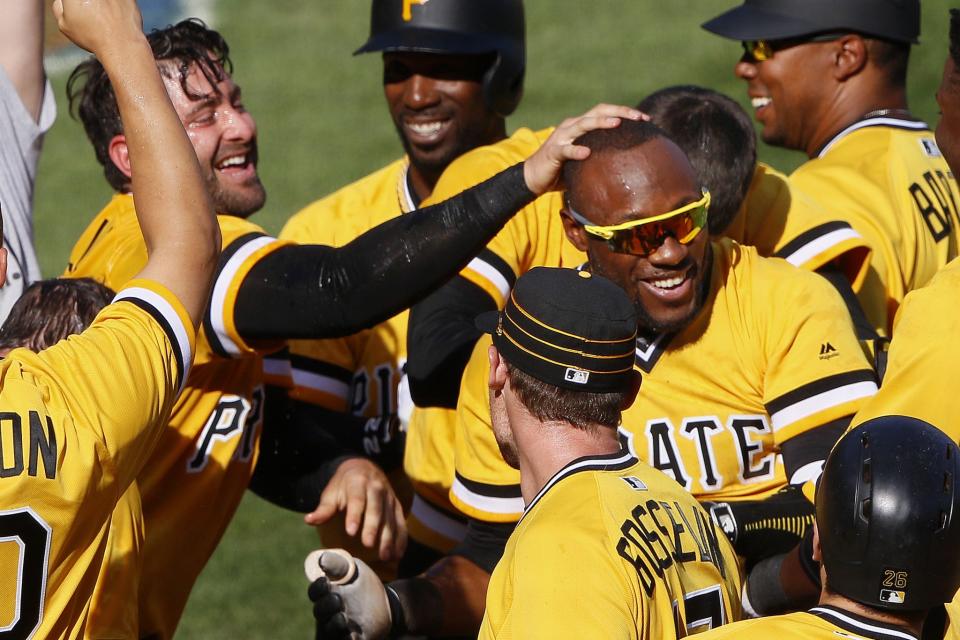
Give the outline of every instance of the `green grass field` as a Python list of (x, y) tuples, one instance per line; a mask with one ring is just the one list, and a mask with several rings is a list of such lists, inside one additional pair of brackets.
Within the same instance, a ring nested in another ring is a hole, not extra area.
[[(284, 220), (308, 202), (387, 163), (401, 152), (380, 89), (380, 62), (376, 56), (350, 57), (366, 36), (369, 7), (367, 0), (274, 1), (234, 0), (217, 3), (215, 25), (232, 44), (236, 78), (243, 87), (245, 104), (257, 118), (260, 135), (260, 170), (269, 195), (266, 209), (254, 218), (269, 231), (278, 232)], [(711, 36), (698, 26), (737, 0), (673, 0), (666, 2), (527, 0), (528, 68), (524, 103), (509, 122), (510, 127), (543, 127), (585, 110), (598, 101), (633, 103), (651, 91), (670, 84), (693, 83), (720, 89), (746, 104), (743, 83), (733, 77), (732, 68), (740, 53), (740, 45)], [(195, 589), (179, 633), (180, 638), (312, 638), (312, 626), (302, 573), (302, 557), (318, 541), (314, 532), (302, 524), (299, 515), (277, 509), (249, 495)], [(72, 243), (109, 196), (109, 189), (79, 125), (68, 117), (63, 91), (65, 74), (53, 77), (61, 114), (46, 143), (36, 199), (37, 242), (45, 275), (61, 273)], [(933, 124), (938, 114), (934, 98), (946, 52), (947, 1), (924, 0), (923, 45), (915, 49), (911, 63), (910, 99), (913, 112)], [(761, 147), (761, 158), (788, 172), (804, 160), (799, 154)]]

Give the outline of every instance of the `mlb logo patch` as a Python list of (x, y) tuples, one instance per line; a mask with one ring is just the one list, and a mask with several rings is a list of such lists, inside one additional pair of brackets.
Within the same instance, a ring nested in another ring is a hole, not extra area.
[(567, 367), (565, 374), (565, 381), (580, 384), (586, 384), (589, 379), (589, 372), (573, 368)]
[(881, 589), (879, 598), (881, 602), (893, 604), (903, 604), (905, 599), (905, 592), (903, 591), (887, 589)]
[(925, 138), (919, 140), (925, 154), (931, 158), (937, 158), (942, 157), (942, 155), (935, 141), (936, 140)]
[(621, 477), (624, 482), (628, 484), (632, 489), (640, 491), (647, 491), (647, 485), (643, 481), (638, 478), (634, 476)]

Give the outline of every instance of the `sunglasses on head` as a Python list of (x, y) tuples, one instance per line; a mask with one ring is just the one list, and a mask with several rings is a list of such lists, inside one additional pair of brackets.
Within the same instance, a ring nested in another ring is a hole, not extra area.
[(691, 243), (707, 225), (710, 194), (706, 189), (702, 189), (702, 199), (659, 215), (643, 218), (612, 226), (597, 226), (567, 205), (567, 211), (575, 221), (582, 225), (587, 233), (605, 241), (612, 252), (643, 256), (655, 253), (667, 238), (671, 237), (683, 244)]
[(806, 43), (835, 41), (848, 34), (831, 32), (817, 35), (787, 39), (773, 40), (762, 39), (741, 41), (742, 46), (747, 57), (756, 62), (762, 62), (771, 59), (777, 51)]

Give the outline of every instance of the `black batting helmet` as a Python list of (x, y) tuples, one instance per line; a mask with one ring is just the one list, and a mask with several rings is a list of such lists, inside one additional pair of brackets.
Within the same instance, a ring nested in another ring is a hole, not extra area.
[(885, 416), (865, 422), (841, 438), (826, 462), (816, 496), (816, 517), (828, 587), (834, 592), (871, 607), (890, 610), (922, 611), (951, 600), (960, 585), (960, 496), (958, 485), (960, 449), (947, 435), (927, 422), (903, 416)]
[(487, 106), (501, 116), (507, 116), (515, 110), (521, 98), (525, 68), (525, 26), (522, 0), (372, 0), (370, 39), (355, 54), (380, 51), (408, 51), (447, 54), (495, 54), (495, 59), (483, 80), (484, 96)]

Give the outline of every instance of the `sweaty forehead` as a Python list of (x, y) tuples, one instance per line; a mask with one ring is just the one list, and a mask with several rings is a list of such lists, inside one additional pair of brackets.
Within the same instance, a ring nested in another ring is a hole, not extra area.
[(624, 220), (657, 215), (696, 200), (701, 196), (695, 172), (684, 154), (673, 142), (663, 138), (656, 138), (639, 146), (626, 150), (607, 150), (593, 153), (585, 160), (574, 184), (568, 185), (568, 193), (571, 204), (596, 224), (615, 224)]
[(196, 61), (189, 62), (184, 72), (182, 60), (164, 60), (157, 63), (163, 79), (172, 100), (179, 99), (192, 102), (222, 95), (229, 95), (233, 90), (235, 85), (229, 73), (221, 66), (211, 59), (207, 65)]

